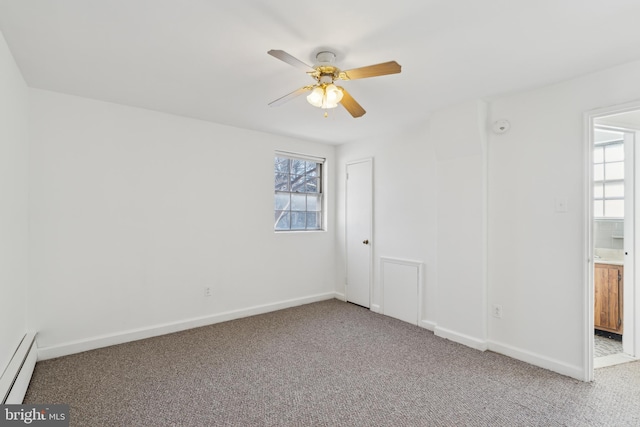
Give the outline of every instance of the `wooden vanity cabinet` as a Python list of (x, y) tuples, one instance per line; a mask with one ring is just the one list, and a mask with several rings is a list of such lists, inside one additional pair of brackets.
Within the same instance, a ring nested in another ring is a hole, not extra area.
[(595, 285), (595, 300), (594, 321), (595, 329), (601, 330), (618, 334), (622, 334), (623, 328), (622, 318), (623, 314), (623, 266), (608, 264), (601, 264), (595, 263), (595, 270), (594, 279)]

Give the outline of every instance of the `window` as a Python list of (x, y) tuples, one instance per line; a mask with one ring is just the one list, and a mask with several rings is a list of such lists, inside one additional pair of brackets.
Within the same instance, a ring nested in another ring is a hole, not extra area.
[(302, 157), (283, 153), (276, 153), (274, 164), (275, 218), (274, 229), (278, 231), (321, 230), (323, 222), (323, 203), (322, 178), (324, 159)]
[(599, 218), (624, 218), (624, 145), (623, 140), (615, 140), (595, 145), (593, 154), (594, 164), (594, 169), (593, 173), (594, 181), (594, 217)]

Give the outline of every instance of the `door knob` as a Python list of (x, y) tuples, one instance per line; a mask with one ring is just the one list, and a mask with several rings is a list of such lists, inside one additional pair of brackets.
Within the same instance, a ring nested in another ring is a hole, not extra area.
[(362, 243), (366, 245), (370, 244), (369, 243), (369, 241), (368, 240), (364, 240)]

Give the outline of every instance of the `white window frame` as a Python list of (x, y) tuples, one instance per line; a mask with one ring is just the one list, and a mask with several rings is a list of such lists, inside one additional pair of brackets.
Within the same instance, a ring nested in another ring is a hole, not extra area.
[[(312, 232), (325, 231), (326, 217), (325, 188), (326, 180), (325, 176), (326, 172), (326, 159), (321, 157), (283, 151), (275, 151), (273, 158), (274, 164), (274, 214), (285, 209), (278, 209), (278, 204), (277, 199), (278, 195), (287, 194), (291, 195), (300, 194), (313, 194), (318, 196), (319, 210), (315, 211), (297, 211), (307, 213), (314, 212), (318, 212), (320, 216), (319, 224), (317, 228), (291, 228), (292, 221), (290, 217), (289, 228), (276, 228), (278, 221), (274, 215), (274, 223), (273, 228), (275, 233), (308, 232)], [(320, 169), (318, 179), (318, 192), (303, 192), (285, 191), (277, 190), (275, 186), (275, 159), (279, 157), (294, 160), (299, 160), (316, 163), (320, 165)], [(297, 212), (288, 207), (288, 212)]]
[[(624, 218), (622, 217), (608, 216), (606, 209), (607, 201), (616, 200), (620, 200), (624, 202), (624, 195), (620, 196), (607, 196), (606, 191), (606, 183), (614, 184), (616, 183), (624, 185), (624, 177), (617, 179), (607, 179), (605, 173), (602, 180), (594, 181), (593, 195), (594, 209), (594, 219), (601, 220), (616, 220)], [(624, 140), (620, 140), (618, 141), (612, 141), (594, 145), (594, 149), (601, 146), (603, 150), (603, 159), (602, 163), (593, 162), (593, 166), (599, 165), (603, 165), (603, 170), (606, 170), (606, 164), (621, 163), (624, 165), (624, 159), (621, 161), (617, 160), (612, 162), (607, 161), (605, 146), (620, 145), (624, 151)], [(603, 216), (596, 216), (595, 209), (595, 203), (600, 200), (603, 204), (602, 208)], [(602, 190), (603, 192), (601, 197), (596, 197), (595, 192), (595, 185), (602, 185)]]

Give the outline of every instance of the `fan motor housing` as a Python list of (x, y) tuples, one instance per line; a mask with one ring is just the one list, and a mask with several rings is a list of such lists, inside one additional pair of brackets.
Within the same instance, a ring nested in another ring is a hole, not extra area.
[(316, 68), (316, 72), (314, 76), (319, 83), (331, 83), (338, 78), (340, 70), (336, 67), (330, 66), (320, 66)]
[(316, 59), (317, 63), (314, 67), (316, 71), (313, 76), (319, 83), (333, 83), (333, 81), (339, 77), (340, 70), (332, 64), (333, 64), (336, 58), (335, 52), (327, 51), (321, 51), (316, 54)]

